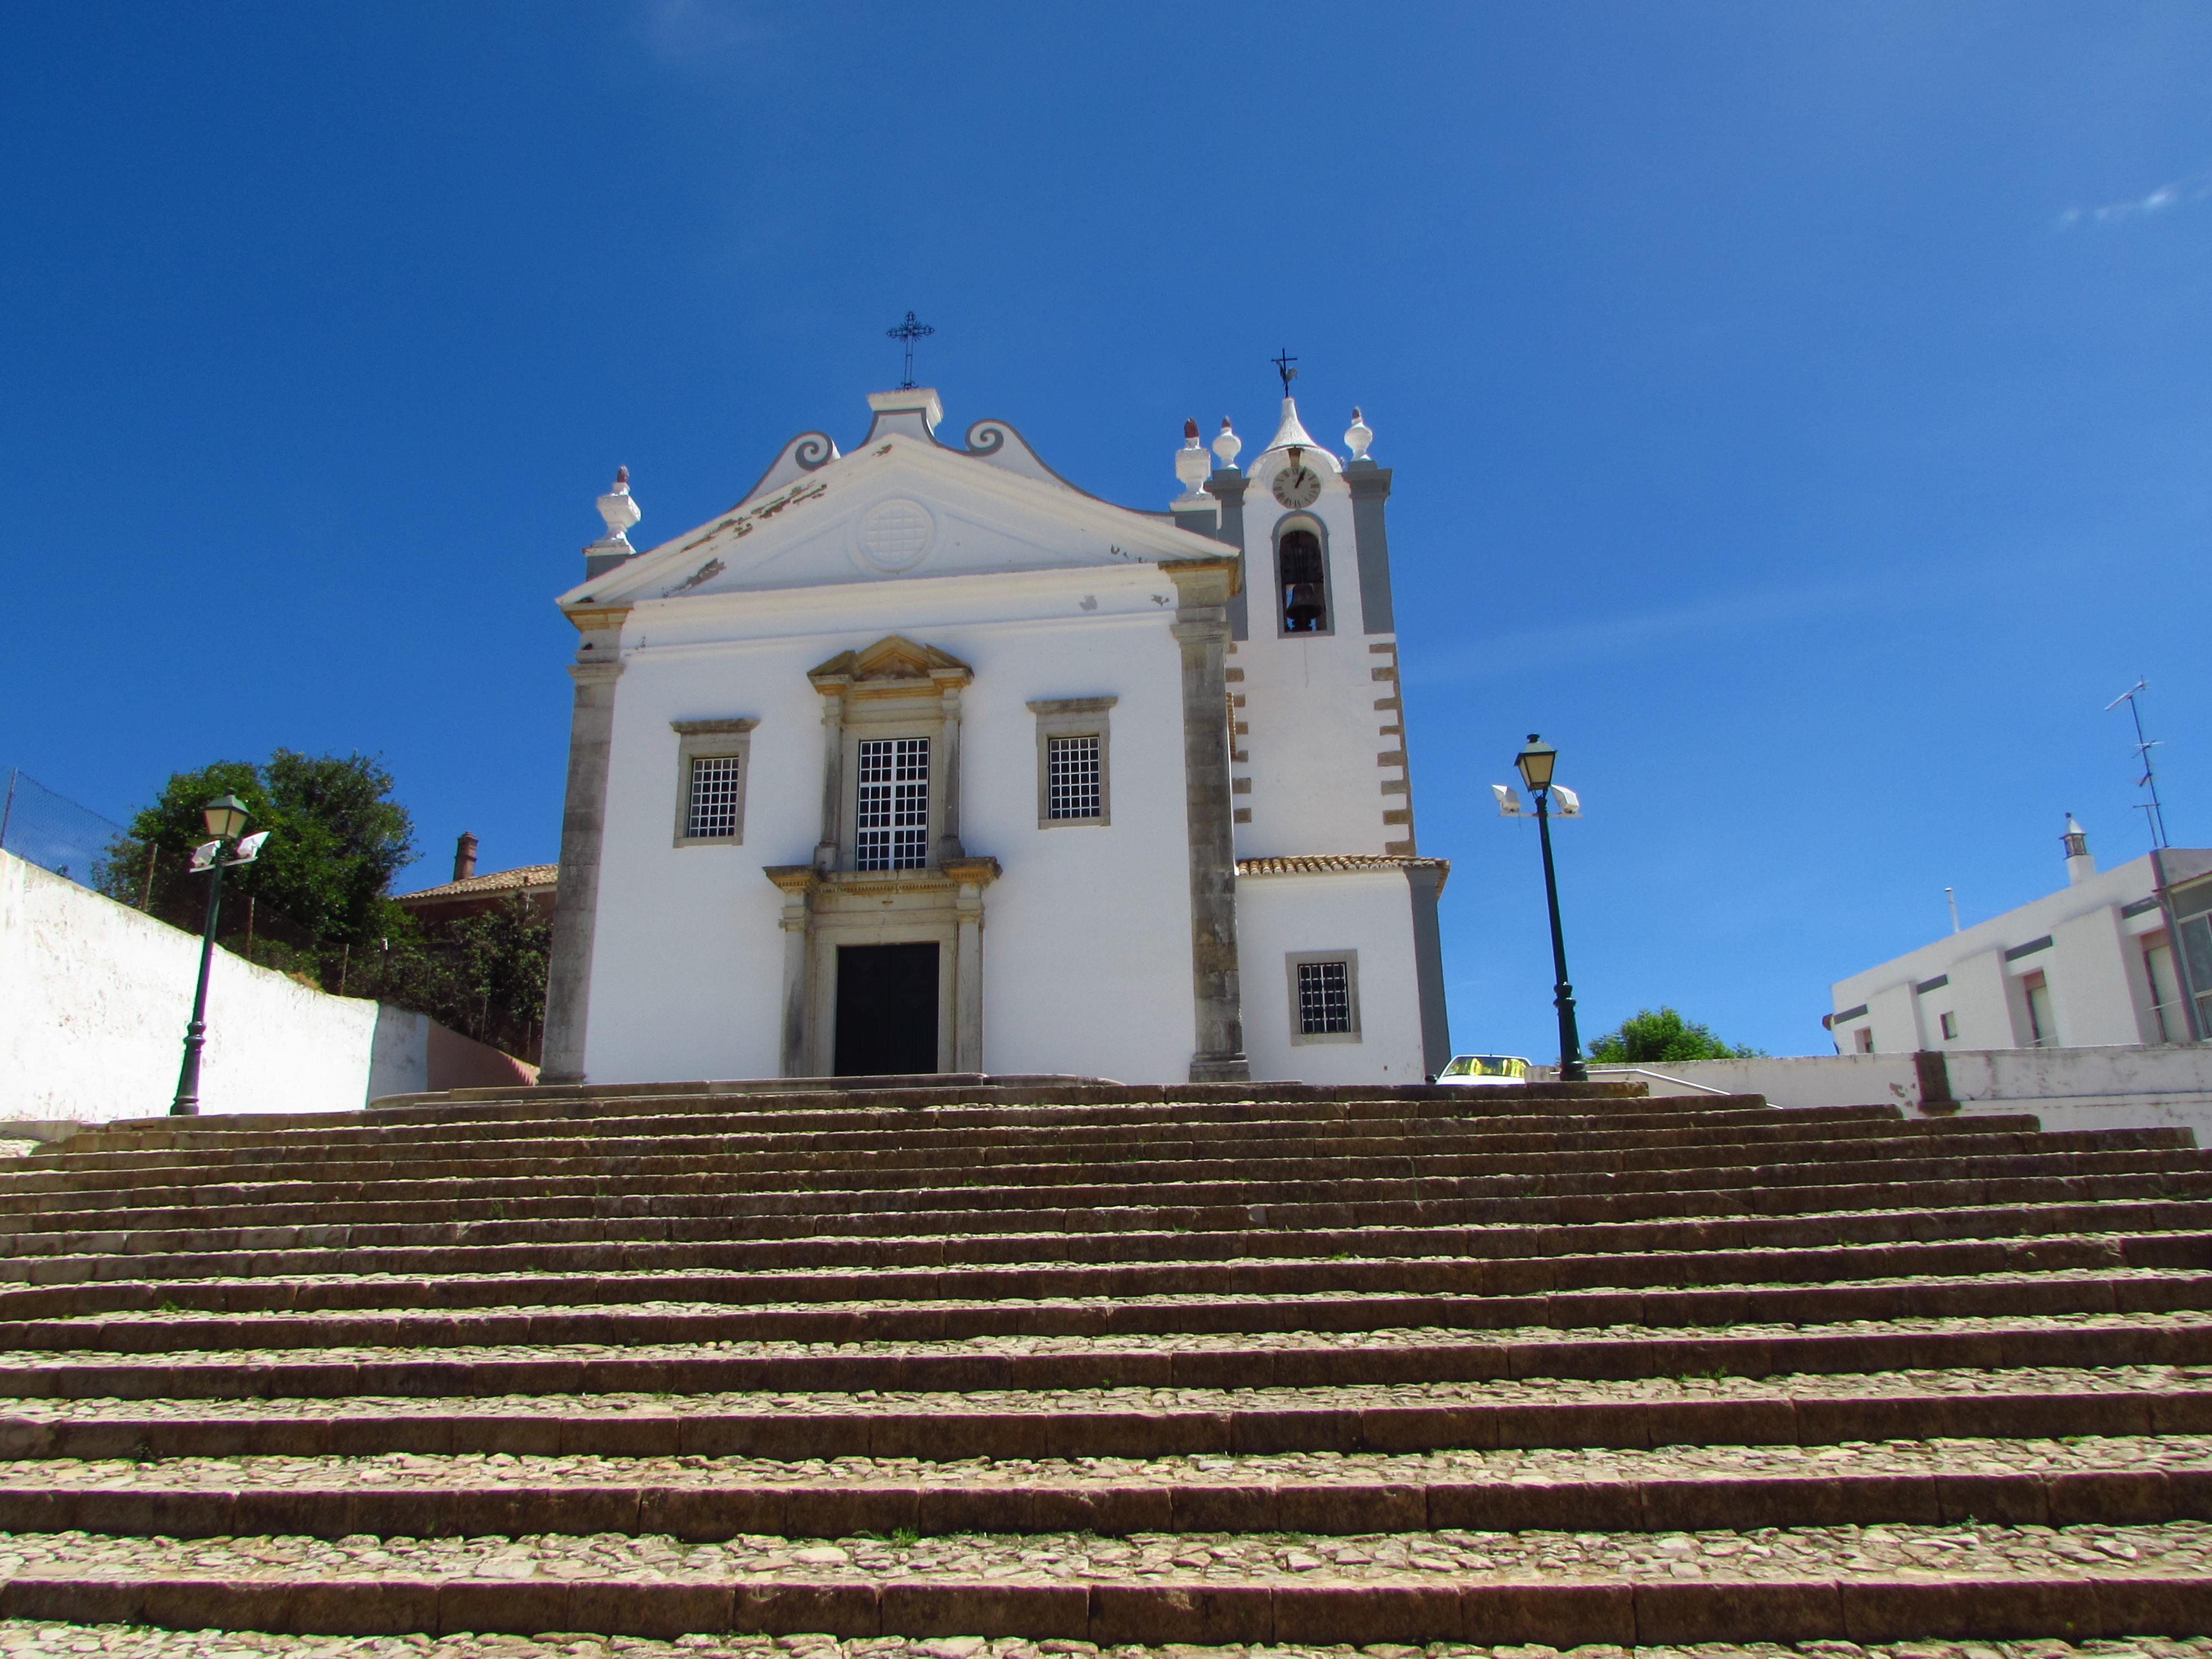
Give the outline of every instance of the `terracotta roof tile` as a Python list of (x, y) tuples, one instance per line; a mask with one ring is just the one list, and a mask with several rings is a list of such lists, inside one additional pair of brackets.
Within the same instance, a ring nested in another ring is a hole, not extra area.
[(1236, 868), (1239, 877), (1361, 872), (1412, 868), (1433, 868), (1449, 872), (1449, 860), (1435, 858), (1340, 854), (1282, 856), (1237, 860)]
[(461, 898), (556, 887), (558, 864), (545, 864), (523, 866), (482, 875), (420, 890), (395, 896), (396, 902), (404, 904), (418, 901)]

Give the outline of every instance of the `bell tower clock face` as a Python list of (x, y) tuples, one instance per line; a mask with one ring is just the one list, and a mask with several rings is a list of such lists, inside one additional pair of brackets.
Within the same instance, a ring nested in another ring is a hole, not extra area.
[(1277, 473), (1272, 486), (1273, 496), (1285, 508), (1304, 508), (1311, 506), (1317, 499), (1322, 489), (1322, 481), (1316, 469), (1301, 464), (1294, 464)]

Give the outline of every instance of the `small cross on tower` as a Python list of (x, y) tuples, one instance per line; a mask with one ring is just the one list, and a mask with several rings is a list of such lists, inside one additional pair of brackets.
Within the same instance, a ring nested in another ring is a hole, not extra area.
[(920, 338), (933, 335), (933, 326), (919, 323), (915, 312), (908, 310), (902, 324), (887, 331), (887, 337), (902, 341), (904, 346), (903, 378), (897, 390), (913, 389), (917, 386), (913, 375), (915, 342)]
[(1273, 361), (1283, 385), (1285, 398), (1291, 395), (1291, 383), (1297, 375), (1298, 372), (1293, 365), (1299, 360), (1287, 354), (1287, 349), (1284, 347)]

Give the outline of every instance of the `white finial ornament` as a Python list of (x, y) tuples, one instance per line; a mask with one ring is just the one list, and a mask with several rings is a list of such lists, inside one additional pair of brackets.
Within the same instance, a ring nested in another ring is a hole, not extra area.
[(606, 528), (605, 543), (620, 543), (627, 546), (626, 531), (641, 520), (641, 511), (630, 495), (629, 469), (625, 465), (619, 467), (613, 484), (609, 492), (598, 497), (596, 506)]
[(1344, 434), (1344, 440), (1353, 461), (1367, 459), (1367, 453), (1374, 434), (1364, 421), (1361, 409), (1355, 405), (1352, 424)]
[(1175, 457), (1175, 470), (1187, 495), (1197, 494), (1211, 471), (1211, 463), (1202, 445), (1198, 424), (1194, 419), (1187, 419), (1184, 429), (1185, 442)]
[(1223, 469), (1233, 468), (1243, 447), (1241, 439), (1234, 433), (1230, 417), (1224, 416), (1220, 431), (1211, 446)]

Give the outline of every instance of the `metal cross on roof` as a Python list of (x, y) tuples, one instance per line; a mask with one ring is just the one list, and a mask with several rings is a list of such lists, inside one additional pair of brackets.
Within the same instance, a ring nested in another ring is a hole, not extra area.
[(1287, 354), (1287, 350), (1285, 347), (1273, 360), (1283, 384), (1285, 397), (1290, 396), (1290, 384), (1297, 375), (1297, 370), (1292, 366), (1299, 360)]
[(903, 378), (897, 389), (914, 389), (917, 385), (913, 376), (914, 351), (915, 340), (934, 334), (933, 327), (918, 322), (915, 313), (910, 310), (906, 314), (903, 323), (887, 331), (887, 337), (902, 341), (904, 345)]

